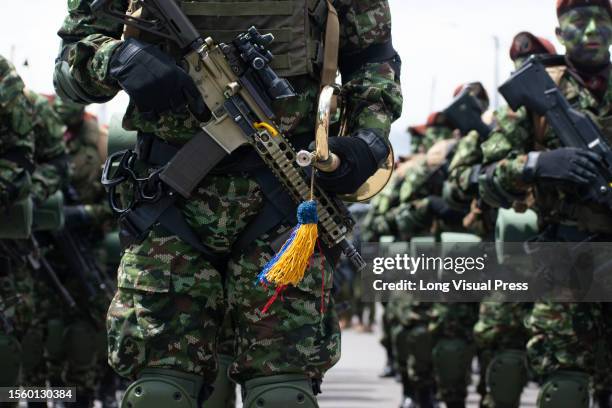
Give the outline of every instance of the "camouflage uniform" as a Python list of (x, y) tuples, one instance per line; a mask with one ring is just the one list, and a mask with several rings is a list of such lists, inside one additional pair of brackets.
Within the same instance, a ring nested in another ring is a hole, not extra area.
[[(33, 118), (32, 109), (23, 92), (24, 84), (11, 63), (0, 55), (0, 133), (2, 137), (0, 141), (0, 211), (4, 213), (12, 205), (30, 194), (32, 187), (29, 175), (31, 170), (30, 165), (34, 159), (34, 134), (32, 128)], [(14, 341), (23, 341), (34, 315), (34, 308), (31, 273), (22, 256), (28, 253), (26, 244), (12, 240), (0, 240), (0, 321), (0, 338), (17, 355), (20, 351), (20, 345)], [(2, 386), (15, 386), (17, 382), (13, 383), (15, 378), (2, 378)], [(10, 249), (14, 249), (17, 253), (11, 255)]]
[[(2, 171), (3, 193), (2, 209), (6, 208), (16, 199), (31, 195), (35, 205), (42, 203), (60, 188), (66, 175), (66, 169), (63, 162), (64, 150), (61, 138), (62, 127), (48, 119), (47, 113), (52, 112), (45, 98), (24, 89), (24, 85), (11, 64), (0, 57), (0, 69), (2, 105), (2, 149), (4, 158), (0, 160)], [(11, 323), (17, 338), (24, 344), (22, 384), (37, 386), (44, 385), (46, 379), (44, 359), (42, 359), (45, 315), (40, 313), (41, 299), (39, 289), (44, 288), (46, 298), (58, 296), (49, 290), (44, 282), (46, 278), (41, 270), (35, 270), (32, 263), (26, 261), (28, 256), (35, 258), (37, 253), (32, 243), (27, 240), (3, 240), (2, 244), (6, 275), (2, 277), (4, 307), (0, 312), (2, 320)], [(31, 183), (26, 175), (31, 173)]]
[[(536, 133), (533, 119), (524, 109), (514, 114), (509, 112), (499, 117), (499, 125), (482, 147), (485, 165), (495, 165), (492, 180), (507, 199), (509, 204), (524, 208), (529, 205), (537, 211), (541, 225), (548, 226), (547, 231), (552, 232), (550, 241), (572, 241), (588, 235), (596, 234), (607, 242), (612, 233), (609, 210), (592, 203), (582, 203), (571, 190), (557, 187), (535, 186), (525, 183), (522, 174), (529, 151), (554, 149), (560, 147), (560, 141), (549, 126), (544, 133)], [(526, 322), (531, 337), (527, 346), (530, 366), (541, 381), (560, 370), (572, 370), (593, 373), (599, 341), (609, 339), (612, 327), (606, 305), (600, 304), (536, 303), (532, 312)], [(599, 99), (584, 84), (578, 75), (567, 69), (559, 81), (559, 88), (575, 108), (592, 116), (610, 141), (612, 133), (609, 119), (612, 99), (612, 80), (608, 78), (607, 89)], [(560, 223), (573, 223), (578, 226), (571, 228), (573, 236), (564, 236), (560, 232)], [(481, 195), (485, 197), (492, 184), (482, 177), (480, 185)]]
[[(65, 101), (56, 96), (53, 101), (53, 108), (66, 128), (63, 135), (70, 161), (70, 179), (65, 194), (67, 208), (79, 213), (78, 220), (74, 222), (66, 221), (71, 234), (85, 240), (83, 257), (92, 257), (89, 261), (97, 265), (104, 280), (107, 255), (102, 241), (114, 222), (114, 217), (107, 202), (105, 191), (100, 181), (106, 154), (107, 135), (95, 116), (86, 112), (84, 106)], [(89, 337), (89, 342), (98, 346), (95, 351), (91, 349), (87, 352), (95, 356), (97, 361), (91, 360), (68, 365), (65, 375), (67, 382), (76, 377), (87, 378), (86, 389), (81, 391), (92, 397), (97, 390), (101, 400), (108, 398), (107, 403), (115, 403), (115, 395), (116, 376), (108, 364), (107, 348), (105, 328), (105, 315), (110, 303), (109, 292), (92, 284), (93, 291), (83, 290), (83, 283), (72, 274), (67, 266), (62, 253), (55, 253), (56, 267), (66, 273), (65, 283), (72, 291), (78, 303), (86, 310), (77, 314), (69, 312), (62, 316), (63, 323), (68, 327), (82, 327), (84, 337)]]
[[(452, 305), (415, 302), (406, 294), (402, 292), (396, 295), (387, 306), (387, 313), (396, 367), (403, 378), (405, 393), (407, 397), (419, 399), (426, 393), (432, 391), (438, 373), (434, 368), (430, 353), (433, 348), (443, 339), (464, 339), (470, 344), (472, 336), (471, 332), (475, 319), (475, 306), (471, 304), (458, 304)], [(429, 235), (448, 230), (462, 230), (459, 226), (444, 225), (432, 211), (429, 204), (430, 196), (442, 195), (442, 184), (445, 178), (445, 163), (454, 143), (452, 128), (441, 126), (429, 126), (425, 140), (436, 141), (424, 157), (419, 157), (417, 162), (406, 173), (400, 186), (396, 205), (386, 209), (374, 222), (377, 233), (381, 235), (392, 235), (399, 241), (407, 241), (419, 235)], [(466, 389), (456, 389), (445, 384), (437, 387), (439, 398), (449, 404), (465, 400)]]
[[(230, 256), (225, 272), (216, 269), (195, 250), (174, 236), (156, 227), (144, 242), (127, 248), (118, 271), (118, 290), (108, 312), (109, 361), (119, 374), (133, 379), (145, 367), (171, 368), (204, 376), (205, 383), (212, 384), (216, 373), (215, 339), (225, 313), (229, 313), (233, 321), (235, 360), (231, 367), (232, 377), (240, 383), (255, 377), (287, 373), (304, 373), (313, 378), (320, 378), (340, 357), (340, 335), (332, 301), (330, 297), (332, 266), (320, 256), (316, 256), (303, 282), (286, 290), (283, 301), (276, 301), (266, 315), (260, 311), (274, 291), (253, 287), (257, 274), (274, 253), (269, 243), (282, 231), (273, 231), (262, 236), (240, 253), (231, 253), (232, 246), (245, 227), (261, 210), (264, 199), (259, 185), (248, 173), (211, 174), (203, 180), (189, 201), (180, 200), (178, 205), (187, 221), (207, 248)], [(89, 0), (69, 1), (69, 15), (60, 31), (73, 76), (90, 94), (110, 99), (118, 92), (118, 84), (107, 74), (111, 53), (119, 46), (123, 27), (92, 17)], [(365, 127), (379, 130), (387, 136), (392, 121), (400, 114), (402, 98), (395, 73), (389, 63), (369, 63), (344, 80), (343, 92), (347, 95), (350, 131)], [(390, 11), (386, 0), (336, 1), (341, 24), (341, 54), (350, 54), (390, 40)], [(319, 89), (318, 81), (306, 76), (289, 78), (300, 96), (277, 107), (280, 128), (291, 136), (313, 131), (315, 99)], [(149, 121), (131, 104), (123, 123), (129, 128), (152, 132), (167, 142), (183, 144), (199, 130), (198, 122), (185, 110), (162, 114), (157, 122)], [(115, 1), (125, 11), (127, 1)], [(322, 313), (319, 306), (323, 296), (326, 306)]]
[[(480, 304), (479, 319), (474, 328), (474, 339), (478, 352), (481, 373), (478, 390), (482, 397), (481, 407), (495, 407), (494, 403), (487, 394), (486, 371), (495, 353), (506, 350), (524, 350), (529, 335), (524, 327), (524, 321), (533, 305), (524, 303), (497, 303), (484, 301)], [(482, 152), (480, 146), (480, 136), (474, 130), (460, 141), (450, 166), (450, 170), (445, 191), (445, 198), (450, 204), (460, 208), (469, 208), (470, 212), (464, 220), (464, 226), (471, 232), (482, 237), (486, 240), (492, 240), (497, 212), (478, 199), (478, 186), (472, 185), (475, 179), (473, 172), (481, 169), (473, 167), (482, 163)], [(502, 107), (495, 113), (496, 117), (510, 115), (509, 107)]]

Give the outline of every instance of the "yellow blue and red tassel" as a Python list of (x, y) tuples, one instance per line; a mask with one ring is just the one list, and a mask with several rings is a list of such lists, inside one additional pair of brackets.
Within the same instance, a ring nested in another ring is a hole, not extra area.
[(290, 236), (281, 249), (264, 267), (258, 276), (258, 282), (265, 286), (272, 285), (276, 286), (275, 293), (262, 310), (264, 314), (288, 285), (296, 286), (302, 280), (308, 267), (316, 246), (318, 235), (318, 223), (317, 204), (313, 199), (299, 204), (297, 212), (298, 224), (293, 230)]

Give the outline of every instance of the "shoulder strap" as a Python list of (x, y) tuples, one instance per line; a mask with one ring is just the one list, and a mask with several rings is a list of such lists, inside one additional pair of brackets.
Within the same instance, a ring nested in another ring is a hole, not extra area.
[(327, 2), (328, 11), (325, 35), (324, 50), (323, 65), (321, 75), (321, 87), (328, 85), (332, 85), (335, 81), (337, 75), (340, 33), (340, 25), (337, 12), (331, 0), (326, 0)]

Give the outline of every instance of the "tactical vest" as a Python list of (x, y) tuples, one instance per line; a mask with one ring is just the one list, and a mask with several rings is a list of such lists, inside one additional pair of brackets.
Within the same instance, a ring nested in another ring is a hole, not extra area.
[[(211, 37), (217, 42), (230, 42), (239, 34), (254, 26), (262, 33), (272, 33), (275, 39), (269, 47), (274, 56), (272, 66), (282, 78), (303, 75), (310, 75), (318, 78), (323, 60), (323, 39), (328, 10), (326, 0), (218, 0), (214, 1), (202, 0), (194, 1), (179, 1), (180, 6), (204, 38)], [(139, 6), (134, 2), (129, 10), (137, 14)], [(141, 38), (149, 38), (148, 34), (140, 34)]]

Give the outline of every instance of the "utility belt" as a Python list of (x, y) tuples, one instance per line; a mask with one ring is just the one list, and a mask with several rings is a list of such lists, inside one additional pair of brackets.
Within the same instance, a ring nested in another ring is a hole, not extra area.
[[(250, 243), (263, 234), (283, 225), (296, 225), (296, 204), (273, 174), (263, 163), (255, 150), (248, 146), (239, 149), (231, 155), (223, 154), (215, 154), (211, 157), (202, 158), (198, 163), (209, 168), (205, 173), (200, 170), (198, 176), (200, 180), (209, 174), (248, 173), (258, 182), (265, 199), (262, 209), (241, 234), (229, 253), (218, 253), (204, 246), (188, 224), (177, 204), (179, 194), (162, 181), (160, 175), (172, 165), (172, 159), (184, 148), (170, 144), (149, 133), (139, 132), (135, 150), (126, 150), (110, 155), (105, 165), (102, 182), (108, 190), (110, 203), (113, 211), (119, 214), (120, 241), (123, 248), (143, 241), (153, 228), (160, 227), (177, 236), (197, 250), (218, 269), (222, 270), (230, 255), (244, 250)], [(126, 182), (131, 184), (129, 192), (132, 196), (127, 203), (120, 203), (117, 188)], [(308, 144), (307, 135), (291, 140), (297, 145)], [(140, 171), (149, 169), (147, 177), (139, 177), (137, 170), (140, 166)]]

